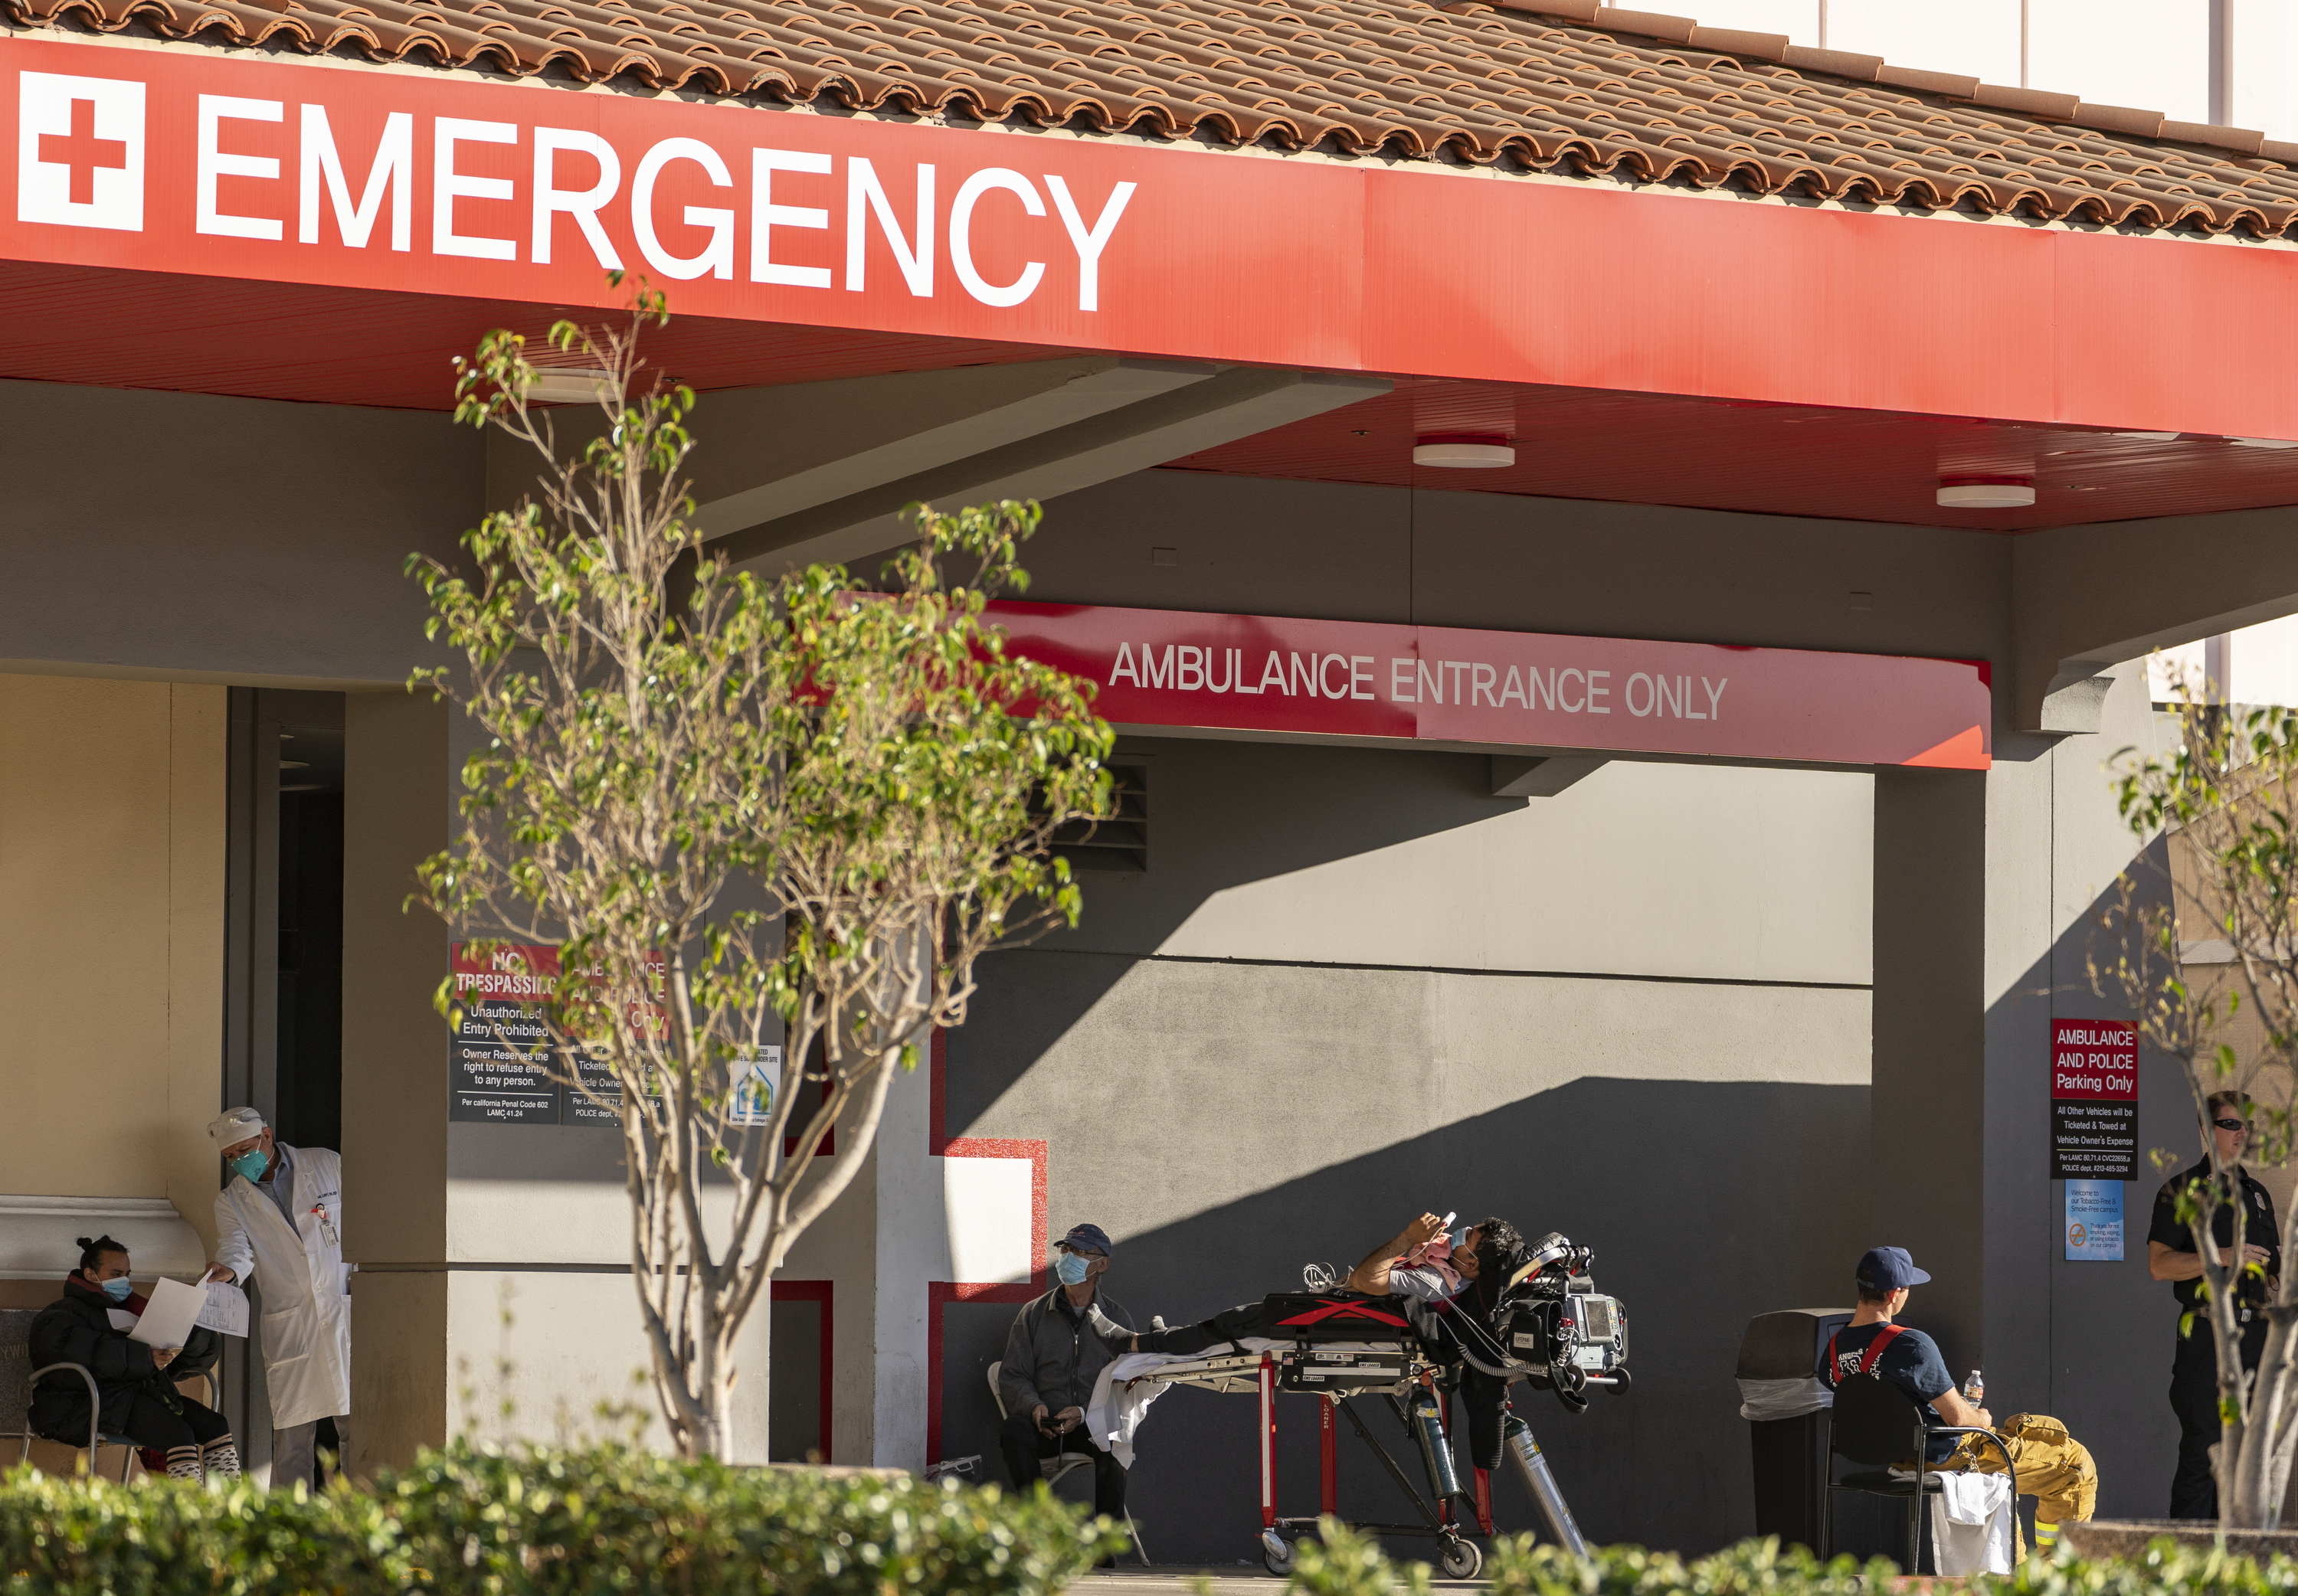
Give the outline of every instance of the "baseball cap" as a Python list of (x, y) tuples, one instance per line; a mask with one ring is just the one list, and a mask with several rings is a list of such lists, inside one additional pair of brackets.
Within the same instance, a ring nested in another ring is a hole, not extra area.
[(1072, 1228), (1062, 1239), (1062, 1243), (1080, 1251), (1093, 1251), (1106, 1256), (1113, 1256), (1113, 1248), (1105, 1232), (1098, 1226), (1089, 1223), (1081, 1223)]
[(1858, 1284), (1880, 1289), (1897, 1289), (1928, 1282), (1932, 1278), (1928, 1273), (1915, 1267), (1908, 1250), (1899, 1247), (1883, 1246), (1872, 1249), (1863, 1256), (1856, 1271)]

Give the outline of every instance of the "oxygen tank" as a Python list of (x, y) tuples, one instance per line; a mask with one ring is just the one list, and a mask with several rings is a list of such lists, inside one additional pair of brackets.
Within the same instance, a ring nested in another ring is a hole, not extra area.
[(1443, 1432), (1440, 1404), (1433, 1393), (1422, 1387), (1414, 1393), (1409, 1408), (1412, 1432), (1422, 1451), (1429, 1479), (1434, 1483), (1440, 1501), (1462, 1494), (1451, 1445)]
[(1532, 1496), (1556, 1544), (1573, 1555), (1585, 1557), (1589, 1548), (1527, 1424), (1511, 1412), (1504, 1420), (1505, 1452)]

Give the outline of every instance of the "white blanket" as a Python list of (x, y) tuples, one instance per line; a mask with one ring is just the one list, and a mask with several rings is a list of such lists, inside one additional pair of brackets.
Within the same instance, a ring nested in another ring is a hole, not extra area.
[[(1124, 1353), (1102, 1369), (1086, 1411), (1085, 1425), (1090, 1440), (1129, 1469), (1134, 1457), (1134, 1437), (1151, 1403), (1170, 1386), (1167, 1382), (1142, 1378), (1168, 1365), (1192, 1362), (1229, 1354), (1232, 1344), (1225, 1343), (1205, 1352), (1186, 1355), (1145, 1352)], [(1246, 1337), (1235, 1344), (1251, 1353), (1292, 1344), (1268, 1337)], [(1365, 1343), (1320, 1344), (1319, 1351), (1384, 1350)]]
[(1137, 1352), (1121, 1355), (1103, 1368), (1084, 1418), (1089, 1437), (1099, 1449), (1112, 1453), (1128, 1470), (1134, 1456), (1133, 1437), (1151, 1402), (1170, 1387), (1161, 1382), (1138, 1380), (1138, 1377), (1169, 1363), (1188, 1360), (1168, 1354)]
[(1935, 1476), (1943, 1490), (1931, 1502), (1931, 1525), (1938, 1574), (1943, 1576), (1962, 1576), (1978, 1574), (2008, 1574), (2013, 1571), (2014, 1534), (2009, 1478), (1999, 1473), (1955, 1472)]

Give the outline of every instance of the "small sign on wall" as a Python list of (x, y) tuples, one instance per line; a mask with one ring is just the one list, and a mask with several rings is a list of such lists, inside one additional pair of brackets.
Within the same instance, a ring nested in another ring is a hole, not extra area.
[(2052, 1178), (2070, 1181), (2130, 1181), (2137, 1178), (2137, 1055), (2135, 1027), (2125, 1021), (2054, 1018), (2052, 1056)]
[(2123, 1238), (2124, 1185), (2118, 1179), (2070, 1179), (2065, 1182), (2065, 1258), (2071, 1261), (2120, 1261), (2124, 1258)]
[[(541, 1011), (562, 975), (557, 946), (456, 942), (450, 947), (454, 984), (448, 1118), (452, 1122), (618, 1128), (622, 1087), (608, 1061), (586, 1046), (565, 1048), (554, 1044)], [(629, 1015), (633, 1030), (662, 1027), (662, 1010), (649, 1005)], [(587, 1090), (567, 1084), (570, 1072)]]

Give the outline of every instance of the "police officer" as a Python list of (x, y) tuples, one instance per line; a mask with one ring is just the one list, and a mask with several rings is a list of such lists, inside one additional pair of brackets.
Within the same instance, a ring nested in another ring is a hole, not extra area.
[[(2190, 1332), (2176, 1343), (2170, 1398), (2181, 1426), (2181, 1441), (2171, 1490), (2170, 1517), (2214, 1520), (2218, 1516), (2217, 1489), (2209, 1452), (2221, 1439), (2216, 1345), (2203, 1302), (2203, 1263), (2191, 1227), (2175, 1212), (2178, 1195), (2191, 1185), (2208, 1178), (2211, 1165), (2202, 1161), (2167, 1179), (2156, 1196), (2147, 1243), (2149, 1274), (2155, 1280), (2171, 1282), (2181, 1311), (2198, 1314)], [(2243, 1263), (2263, 1263), (2266, 1279), (2245, 1272), (2237, 1287), (2244, 1369), (2257, 1369), (2268, 1326), (2263, 1310), (2281, 1262), (2278, 1223), (2270, 1195), (2239, 1163), (2249, 1137), (2250, 1100), (2240, 1092), (2219, 1092), (2207, 1098), (2204, 1114), (2219, 1163), (2237, 1170), (2244, 1228)], [(2235, 1244), (2236, 1204), (2221, 1203), (2213, 1215), (2213, 1235), (2223, 1258)]]

